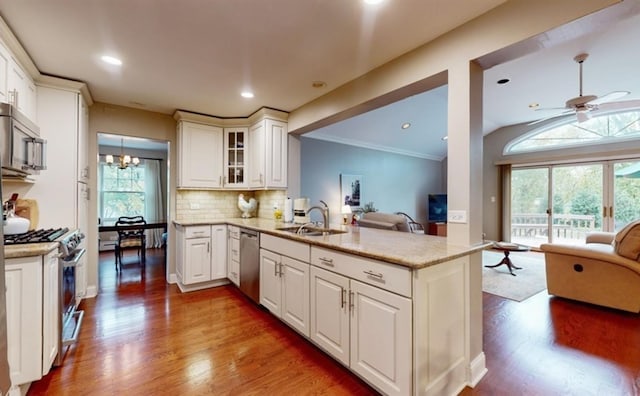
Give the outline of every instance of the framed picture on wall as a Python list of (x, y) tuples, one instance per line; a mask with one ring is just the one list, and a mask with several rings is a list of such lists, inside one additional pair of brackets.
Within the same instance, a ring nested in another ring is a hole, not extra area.
[(361, 195), (362, 181), (362, 176), (360, 175), (341, 174), (341, 189), (342, 205), (347, 205), (353, 208), (360, 207), (362, 199)]

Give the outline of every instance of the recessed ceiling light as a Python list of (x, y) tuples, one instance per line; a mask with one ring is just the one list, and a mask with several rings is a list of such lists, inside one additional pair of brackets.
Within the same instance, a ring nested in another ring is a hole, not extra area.
[(364, 3), (373, 5), (378, 4), (384, 1), (385, 0), (363, 0), (364, 2)]
[(327, 86), (326, 82), (322, 81), (313, 81), (312, 83), (312, 87), (315, 88), (323, 88)]
[(402, 124), (401, 127), (404, 131), (405, 130), (411, 127), (411, 124), (407, 122), (406, 122)]
[(499, 80), (498, 79), (497, 84), (501, 85), (506, 84), (511, 81), (509, 80), (511, 79), (505, 78)]
[(241, 96), (245, 98), (253, 98), (254, 96), (255, 95), (251, 92), (246, 91), (241, 93)]
[(111, 56), (105, 55), (101, 57), (101, 60), (106, 63), (113, 65), (121, 66), (122, 65), (122, 61), (119, 59)]
[(534, 109), (539, 107), (539, 104), (537, 103), (531, 103), (528, 106), (529, 108), (533, 108)]

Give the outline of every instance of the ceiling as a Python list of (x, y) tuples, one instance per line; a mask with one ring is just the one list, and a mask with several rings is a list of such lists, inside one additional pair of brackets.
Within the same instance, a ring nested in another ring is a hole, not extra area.
[[(365, 5), (361, 0), (236, 0), (232, 1), (172, 0), (3, 0), (0, 4), (0, 13), (42, 73), (86, 82), (95, 101), (170, 114), (180, 109), (223, 117), (245, 117), (264, 106), (290, 111), (500, 5), (505, 0), (389, 0), (374, 6)], [(484, 133), (499, 127), (540, 118), (541, 114), (528, 108), (529, 103), (538, 102), (543, 107), (563, 106), (565, 100), (578, 95), (578, 68), (571, 58), (581, 52), (591, 53), (585, 64), (584, 92), (601, 95), (614, 90), (627, 90), (633, 92), (625, 99), (640, 99), (640, 78), (635, 78), (634, 68), (640, 59), (633, 40), (640, 36), (640, 21), (634, 17), (602, 31), (487, 69), (485, 73), (484, 102)], [(434, 159), (446, 156), (446, 142), (440, 140), (446, 132), (446, 91), (445, 87), (406, 99), (382, 109), (327, 127), (320, 132), (328, 139), (340, 128), (336, 140)], [(121, 58), (124, 64), (119, 67), (105, 64), (99, 59), (104, 53)], [(245, 99), (239, 95), (244, 90), (254, 91), (255, 98)], [(325, 81), (326, 87), (313, 88), (313, 81)], [(495, 83), (501, 77), (512, 81), (502, 86)], [(409, 121), (412, 127), (403, 131), (398, 126)]]

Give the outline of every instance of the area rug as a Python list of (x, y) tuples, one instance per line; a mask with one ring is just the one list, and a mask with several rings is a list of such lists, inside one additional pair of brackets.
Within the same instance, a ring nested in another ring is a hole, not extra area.
[(504, 254), (499, 251), (483, 250), (483, 291), (492, 294), (516, 301), (520, 302), (546, 289), (546, 281), (544, 257), (542, 254), (533, 256), (529, 253), (510, 252), (510, 257), (514, 265), (523, 268), (519, 270), (514, 270), (515, 276), (511, 275), (506, 265), (502, 265), (495, 268), (486, 268), (484, 265), (494, 265), (500, 262), (504, 258)]

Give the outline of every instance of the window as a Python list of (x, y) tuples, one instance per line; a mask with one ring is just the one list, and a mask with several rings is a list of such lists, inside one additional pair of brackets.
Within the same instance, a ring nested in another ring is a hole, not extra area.
[(578, 146), (584, 145), (610, 143), (627, 139), (640, 139), (640, 109), (632, 109), (634, 110), (608, 114), (592, 118), (583, 122), (568, 122), (564, 121), (560, 124), (555, 124), (535, 130), (513, 141), (505, 147), (504, 154), (511, 154)]
[(101, 219), (106, 222), (114, 221), (121, 216), (130, 216), (145, 215), (145, 170), (143, 165), (128, 167), (124, 169), (119, 169), (118, 166), (111, 166), (105, 163), (101, 163), (102, 178), (101, 179)]

